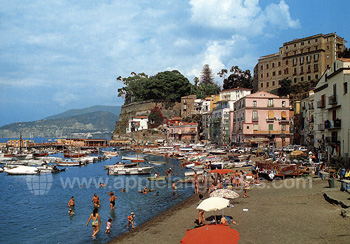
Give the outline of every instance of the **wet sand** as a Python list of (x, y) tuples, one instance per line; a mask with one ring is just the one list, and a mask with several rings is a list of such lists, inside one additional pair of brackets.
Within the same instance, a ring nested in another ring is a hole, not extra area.
[[(248, 192), (249, 198), (240, 198), (230, 201), (234, 204), (234, 208), (228, 208), (224, 210), (225, 215), (232, 216), (235, 221), (237, 221), (237, 225), (230, 224), (231, 228), (236, 229), (240, 234), (239, 244), (268, 243), (308, 243), (312, 244), (333, 243), (350, 243), (350, 219), (345, 219), (340, 216), (341, 207), (329, 203), (324, 199), (322, 191), (328, 186), (328, 182), (313, 178), (307, 180), (303, 178), (297, 179), (288, 179), (284, 181), (264, 182), (263, 186), (255, 186)], [(195, 222), (198, 216), (198, 210), (195, 209), (198, 202), (198, 195), (194, 195), (186, 201), (172, 208), (144, 224), (114, 239), (111, 243), (178, 243), (184, 236), (187, 229), (191, 229), (196, 226)], [(214, 215), (214, 212), (206, 212), (205, 217), (207, 218)], [(242, 196), (242, 192), (237, 191)], [(243, 209), (248, 209), (248, 211), (243, 211)]]

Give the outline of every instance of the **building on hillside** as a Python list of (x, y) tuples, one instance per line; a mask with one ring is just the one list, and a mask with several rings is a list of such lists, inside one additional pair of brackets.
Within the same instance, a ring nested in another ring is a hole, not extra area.
[(339, 59), (334, 62), (330, 69), (325, 72), (316, 86), (314, 100), (314, 113), (315, 135), (315, 146), (320, 153), (337, 156), (342, 156), (349, 159), (350, 145), (350, 96), (349, 92), (350, 76), (350, 59)]
[(283, 43), (283, 46), (279, 48), (279, 52), (274, 54), (267, 55), (259, 58), (258, 63), (254, 71), (254, 76), (253, 87), (259, 91), (266, 91), (276, 94), (277, 90), (280, 86), (280, 81), (285, 78), (291, 79), (292, 84), (302, 81), (318, 80), (328, 67), (329, 68), (344, 50), (346, 41), (335, 33), (331, 33), (329, 34), (320, 34), (298, 39)]
[(196, 123), (191, 123), (181, 122), (177, 125), (171, 126), (169, 127), (167, 137), (169, 142), (183, 142), (196, 143), (198, 138), (197, 127), (198, 129), (198, 124)]
[(171, 117), (173, 118), (166, 119), (166, 124), (169, 128), (169, 126), (173, 126), (178, 125), (181, 121), (182, 120), (181, 117)]
[(238, 100), (247, 95), (251, 94), (251, 89), (243, 88), (235, 88), (233, 89), (227, 89), (220, 92), (220, 100), (215, 103), (212, 114), (211, 119), (210, 129), (211, 141), (218, 144), (223, 144), (228, 145), (230, 142), (230, 111), (234, 111), (234, 103)]
[(210, 140), (210, 122), (212, 114), (214, 103), (215, 100), (219, 100), (220, 97), (219, 94), (217, 95), (213, 95), (207, 96), (203, 102), (202, 107), (201, 113), (202, 117), (201, 121), (202, 123), (202, 130), (199, 135), (199, 139), (202, 140)]
[(188, 117), (191, 117), (194, 111), (195, 102), (196, 98), (196, 95), (191, 95), (187, 96), (181, 97), (181, 118), (184, 119)]
[(27, 147), (31, 144), (33, 144), (33, 141), (29, 140), (12, 139), (6, 142), (7, 147), (14, 147), (18, 148), (23, 147)]
[(148, 116), (134, 116), (136, 117), (132, 117), (129, 121), (129, 125), (126, 129), (126, 133), (128, 133), (143, 130), (147, 130), (148, 128)]
[(290, 139), (291, 135), (290, 130), (290, 124), (293, 113), (290, 109), (290, 102), (288, 97), (280, 97), (263, 91), (248, 95), (235, 102), (233, 115), (234, 113), (232, 128), (233, 133), (232, 136), (233, 143), (237, 145), (264, 146), (274, 146), (278, 148), (290, 144)]
[(108, 140), (106, 139), (86, 139), (84, 142), (84, 146), (87, 147), (101, 147), (108, 146)]

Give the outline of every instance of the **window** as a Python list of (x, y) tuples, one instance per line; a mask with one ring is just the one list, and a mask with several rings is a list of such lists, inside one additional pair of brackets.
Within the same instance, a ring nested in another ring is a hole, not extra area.
[(263, 70), (263, 65), (261, 65), (261, 70)]
[(301, 81), (304, 81), (304, 77), (301, 77)]
[(278, 72), (278, 75), (282, 75), (282, 71), (280, 69)]
[(263, 74), (261, 74), (261, 78), (263, 78)]
[(311, 81), (311, 76), (309, 74), (308, 79), (308, 81)]
[(282, 107), (285, 107), (286, 106), (286, 102), (284, 101), (282, 101)]
[(274, 62), (273, 64), (272, 62), (272, 68), (276, 67), (275, 66)]
[(247, 126), (248, 131), (249, 130), (249, 126)]
[(269, 64), (266, 64), (266, 69), (269, 69)]
[(273, 107), (273, 98), (269, 98), (268, 105), (269, 107)]
[(307, 55), (307, 63), (310, 63), (311, 61), (311, 55)]
[(316, 74), (315, 77), (315, 79), (318, 79), (318, 74)]
[(269, 73), (267, 73), (266, 76), (269, 77)]
[(286, 111), (282, 111), (281, 114), (281, 118), (282, 120), (286, 120), (287, 119), (287, 115)]
[(258, 119), (258, 111), (257, 110), (253, 110), (252, 115), (252, 117), (253, 121), (257, 121)]
[(263, 83), (261, 83), (261, 88), (263, 88)]
[(281, 129), (282, 131), (286, 131), (286, 125), (284, 124), (282, 124)]
[(311, 71), (311, 65), (308, 65), (308, 67), (307, 72), (310, 73)]
[(257, 107), (257, 101), (253, 101), (253, 107)]
[(314, 57), (315, 62), (317, 62), (319, 58), (319, 54), (315, 54)]
[(318, 72), (318, 64), (314, 64), (314, 72)]
[(276, 72), (274, 70), (272, 75), (275, 76)]
[(296, 68), (294, 68), (293, 75), (296, 75), (297, 71)]
[(294, 78), (294, 83), (297, 83), (297, 78)]
[(272, 86), (275, 86), (275, 81), (272, 81)]
[(300, 69), (300, 73), (303, 74), (304, 73), (303, 66), (301, 66)]
[(297, 65), (297, 58), (293, 58), (293, 64), (294, 66)]
[(273, 131), (273, 124), (269, 124), (269, 131)]
[(304, 62), (304, 57), (300, 57), (300, 64), (302, 65)]
[(268, 118), (269, 120), (273, 120), (274, 118), (274, 111), (268, 111)]
[(278, 85), (281, 85), (281, 80), (278, 80)]
[(269, 82), (267, 82), (266, 85), (266, 87), (269, 87)]
[(301, 42), (301, 45), (304, 45), (304, 42)]
[(286, 60), (286, 65), (288, 65), (288, 60)]
[(317, 38), (316, 40), (315, 38), (315, 42), (318, 42)]
[(294, 44), (294, 47), (296, 47), (296, 44)]
[(258, 131), (259, 127), (258, 124), (254, 124), (253, 126), (253, 130), (256, 131)]
[(343, 83), (343, 86), (344, 94), (347, 94), (348, 90), (347, 86), (347, 82)]
[(281, 62), (279, 60), (278, 62), (278, 66), (280, 67), (281, 66)]

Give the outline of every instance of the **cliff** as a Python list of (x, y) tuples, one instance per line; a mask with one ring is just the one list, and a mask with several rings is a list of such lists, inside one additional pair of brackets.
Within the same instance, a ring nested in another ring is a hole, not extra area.
[(153, 141), (156, 137), (164, 138), (164, 133), (160, 131), (154, 130), (151, 133), (150, 130), (146, 131), (133, 132), (126, 134), (126, 129), (131, 118), (139, 115), (143, 115), (148, 116), (154, 107), (159, 107), (165, 119), (173, 117), (179, 117), (181, 104), (174, 102), (169, 102), (152, 100), (140, 102), (127, 104), (122, 106), (121, 112), (113, 134), (112, 139), (134, 139), (139, 141), (143, 139), (146, 141)]

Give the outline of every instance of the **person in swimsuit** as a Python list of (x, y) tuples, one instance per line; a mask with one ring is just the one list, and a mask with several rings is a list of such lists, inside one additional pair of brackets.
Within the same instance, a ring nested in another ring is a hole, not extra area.
[(101, 207), (100, 206), (100, 200), (96, 193), (95, 193), (92, 199), (93, 204), (94, 202), (94, 207), (97, 208)]
[(96, 234), (99, 232), (101, 223), (102, 223), (100, 219), (100, 217), (98, 213), (98, 209), (96, 208), (94, 208), (93, 212), (90, 216), (86, 224), (87, 227), (91, 219), (92, 221), (93, 233), (92, 237), (95, 238)]
[(117, 199), (118, 198), (114, 195), (113, 191), (111, 194), (110, 192), (110, 197), (109, 202), (110, 200), (110, 206), (111, 210), (114, 210), (115, 208), (115, 202)]
[(135, 216), (133, 212), (131, 212), (131, 215), (127, 217), (128, 221), (127, 228), (129, 228), (130, 223), (133, 230), (134, 228), (134, 220)]
[(69, 208), (72, 209), (75, 207), (75, 200), (73, 195), (68, 203)]
[(121, 192), (125, 192), (126, 190), (124, 187)]
[(173, 173), (172, 169), (170, 168), (165, 172), (166, 178), (170, 177), (168, 176)]
[[(201, 225), (205, 225), (206, 220), (205, 219), (204, 214), (204, 210), (199, 210), (198, 215), (198, 223), (199, 227)], [(200, 199), (197, 206), (203, 201), (203, 195), (201, 194), (199, 194), (199, 199)]]
[(106, 224), (106, 229), (105, 233), (110, 234), (110, 232), (112, 225), (112, 219), (108, 219), (108, 222)]

